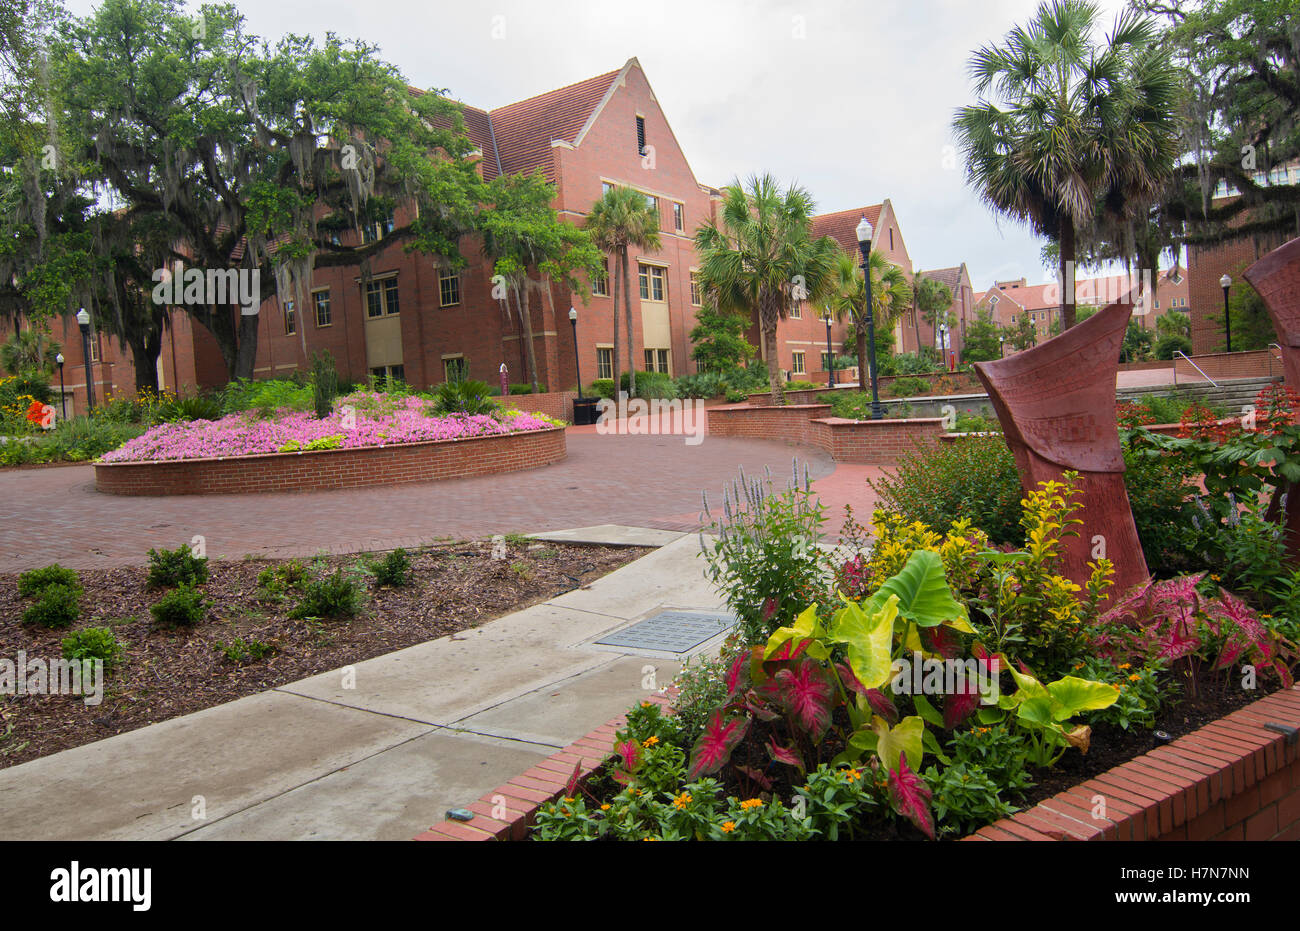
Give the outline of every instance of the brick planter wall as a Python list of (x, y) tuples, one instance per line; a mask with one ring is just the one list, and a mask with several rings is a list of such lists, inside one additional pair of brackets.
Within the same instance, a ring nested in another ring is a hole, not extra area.
[(541, 414), (569, 422), (573, 422), (573, 400), (577, 397), (576, 392), (567, 391), (520, 395), (513, 395), (497, 399), (502, 406), (528, 412)]
[(121, 495), (226, 494), (260, 492), (308, 491), (411, 483), (523, 470), (564, 460), (566, 454), (565, 431), (561, 426), (542, 430), (389, 446), (260, 455), (244, 457), (147, 462), (102, 463), (95, 466), (97, 491)]
[(745, 405), (730, 405), (706, 410), (709, 435), (781, 440), (791, 443), (815, 446), (825, 450), (837, 461), (881, 465), (896, 465), (901, 454), (919, 444), (923, 446), (936, 446), (943, 433), (943, 418), (906, 418), (858, 421), (828, 416), (831, 409), (827, 404), (792, 404), (782, 407), (768, 407)]
[[(1300, 840), (1300, 743), (1266, 726), (1271, 723), (1300, 728), (1300, 691), (1299, 687), (1264, 698), (1192, 733), (1125, 763), (1018, 814), (978, 830), (963, 841), (1020, 840)], [(470, 822), (443, 821), (413, 839), (421, 841), (525, 840), (540, 805), (559, 799), (577, 768), (581, 785), (612, 756), (615, 732), (626, 724), (626, 715), (620, 715), (465, 807), (476, 815)], [(1098, 794), (1105, 799), (1107, 818), (1092, 816)], [(649, 699), (666, 706), (671, 699), (657, 694)]]
[[(1192, 356), (1192, 360), (1208, 377), (1217, 381), (1248, 378), (1259, 378), (1283, 375), (1283, 369), (1271, 350), (1262, 350), (1225, 353), (1215, 353)], [(1178, 380), (1201, 381), (1201, 374), (1184, 359), (1176, 358), (1175, 363), (1175, 372)]]
[[(1300, 742), (1267, 727), (1271, 724), (1300, 728), (1300, 688), (1272, 694), (1213, 723), (1106, 772), (1021, 812), (981, 829), (963, 840), (1300, 840)], [(1099, 795), (1105, 806), (1105, 817), (1097, 817)]]

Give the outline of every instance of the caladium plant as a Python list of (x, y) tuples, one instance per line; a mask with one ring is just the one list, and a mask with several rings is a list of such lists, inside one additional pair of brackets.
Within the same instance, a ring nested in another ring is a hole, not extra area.
[(1002, 718), (1001, 712), (1014, 712), (1013, 721), (1028, 735), (1030, 751), (1026, 759), (1038, 766), (1051, 766), (1072, 746), (1086, 753), (1090, 744), (1091, 730), (1087, 725), (1072, 724), (1071, 719), (1085, 711), (1107, 708), (1119, 698), (1119, 690), (1115, 685), (1069, 676), (1045, 685), (1027, 671), (1018, 669), (1001, 659), (1017, 683), (1017, 692), (999, 697), (999, 711), (991, 708), (979, 710), (979, 719), (986, 724), (994, 723)]
[(891, 803), (898, 813), (909, 820), (925, 833), (931, 840), (935, 839), (935, 830), (931, 807), (932, 793), (925, 781), (910, 768), (906, 752), (899, 756), (898, 765), (888, 770), (889, 790)]

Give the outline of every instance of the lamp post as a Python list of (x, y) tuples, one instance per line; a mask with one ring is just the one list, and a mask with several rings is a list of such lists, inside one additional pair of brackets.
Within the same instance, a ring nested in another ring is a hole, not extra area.
[(999, 335), (999, 355), (1001, 359), (1005, 357), (1004, 345), (1005, 341), (1005, 336)]
[(828, 387), (835, 387), (835, 379), (834, 360), (832, 348), (831, 316), (828, 310), (825, 315), (824, 320), (826, 326), (827, 352)]
[(583, 400), (581, 379), (580, 372), (580, 356), (577, 339), (576, 330), (576, 326), (578, 315), (576, 309), (571, 306), (568, 316), (572, 327), (575, 357), (575, 372), (577, 379), (578, 394), (577, 401)]
[(1231, 337), (1229, 307), (1229, 291), (1232, 281), (1230, 275), (1224, 274), (1221, 278), (1219, 282), (1223, 290), (1224, 300), (1224, 315), (1226, 346), (1226, 351), (1231, 353)]
[(90, 316), (83, 306), (75, 316), (82, 335), (84, 364), (86, 373), (87, 391), (87, 414), (91, 412), (95, 404), (93, 380), (93, 371), (90, 348)]
[(868, 359), (872, 394), (871, 419), (875, 420), (884, 419), (884, 411), (878, 397), (878, 382), (874, 332), (874, 322), (872, 302), (872, 291), (869, 260), (873, 228), (864, 215), (855, 230), (857, 236), (863, 261), (866, 321), (867, 325)]
[(64, 385), (64, 375), (63, 370), (65, 359), (61, 352), (56, 355), (55, 360), (59, 371), (61, 412), (61, 419), (66, 421), (66, 395)]

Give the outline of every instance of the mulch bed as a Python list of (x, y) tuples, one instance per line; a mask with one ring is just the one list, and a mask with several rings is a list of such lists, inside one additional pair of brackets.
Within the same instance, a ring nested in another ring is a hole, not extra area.
[[(650, 551), (642, 548), (511, 542), (496, 559), (491, 541), (443, 544), (411, 552), (412, 583), (404, 587), (376, 588), (369, 577), (362, 612), (350, 620), (292, 620), (288, 616), (297, 603), (293, 593), (278, 599), (258, 589), (258, 574), (284, 560), (210, 561), (208, 582), (202, 586), (214, 605), (204, 622), (192, 629), (159, 629), (148, 609), (162, 594), (147, 587), (148, 567), (82, 571), (81, 619), (71, 628), (51, 630), (21, 624), (29, 600), (18, 597), (16, 574), (0, 574), (0, 656), (16, 661), (18, 651), (50, 661), (61, 658), (61, 640), (72, 630), (94, 626), (110, 626), (125, 650), (122, 665), (105, 676), (103, 702), (87, 706), (79, 695), (0, 695), (0, 769), (196, 711), (409, 646), (456, 633), (583, 586)], [(232, 661), (221, 649), (239, 638), (271, 645), (273, 652), (257, 660)], [(360, 556), (341, 556), (308, 561), (320, 575), (358, 563)]]
[[(1034, 784), (1015, 804), (1021, 811), (1139, 756), (1168, 741), (1157, 741), (1154, 735), (1159, 730), (1171, 739), (1186, 735), (1279, 689), (1278, 683), (1262, 684), (1255, 691), (1213, 689), (1197, 698), (1185, 698), (1160, 710), (1154, 727), (1127, 730), (1105, 723), (1094, 724), (1088, 754), (1069, 749), (1053, 768), (1033, 771)], [(771, 782), (770, 788), (758, 785), (730, 764), (714, 777), (721, 781), (723, 796), (777, 798), (789, 803), (796, 783), (802, 784), (793, 768), (772, 762), (765, 745), (773, 728), (754, 718), (746, 736), (732, 753), (731, 762), (761, 773)], [(858, 826), (855, 839), (867, 841), (928, 840), (921, 831), (901, 818)], [(612, 764), (606, 764), (587, 782), (586, 791), (598, 802), (609, 801), (623, 789), (610, 775)], [(821, 756), (827, 760), (844, 748), (842, 744), (829, 735)], [(835, 724), (843, 729), (849, 723), (843, 709), (835, 710)], [(959, 840), (961, 835), (947, 835), (945, 841)], [(927, 754), (923, 767), (928, 767), (934, 759)]]

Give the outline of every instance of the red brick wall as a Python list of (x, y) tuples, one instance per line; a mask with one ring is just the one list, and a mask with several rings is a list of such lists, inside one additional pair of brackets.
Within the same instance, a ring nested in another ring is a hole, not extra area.
[(1187, 249), (1188, 269), (1188, 296), (1191, 314), (1193, 350), (1194, 354), (1221, 352), (1225, 349), (1223, 291), (1218, 280), (1226, 273), (1233, 279), (1232, 290), (1246, 286), (1242, 272), (1250, 265), (1283, 243), (1287, 237), (1280, 234), (1209, 246), (1188, 245)]
[(758, 438), (819, 447), (829, 452), (836, 461), (889, 465), (896, 464), (902, 453), (915, 449), (915, 445), (934, 446), (943, 434), (943, 418), (914, 418), (859, 421), (829, 417), (830, 407), (824, 404), (793, 404), (783, 407), (724, 406), (706, 410), (709, 435)]
[(544, 430), (452, 440), (339, 450), (328, 450), (222, 459), (204, 459), (161, 462), (96, 464), (96, 489), (102, 492), (123, 495), (222, 494), (319, 490), (422, 482), (523, 470), (564, 460), (566, 451), (564, 428), (557, 427)]
[[(1268, 377), (1272, 376), (1281, 377), (1283, 373), (1282, 365), (1273, 354), (1273, 350), (1257, 350), (1257, 351), (1193, 355), (1192, 360), (1206, 375), (1215, 380)], [(1175, 372), (1179, 379), (1200, 380), (1201, 376), (1186, 359), (1175, 359)]]
[(1269, 723), (1300, 727), (1300, 688), (1272, 694), (1211, 724), (1108, 771), (1020, 813), (981, 829), (964, 840), (1300, 840), (1300, 744), (1267, 727)]
[(500, 399), (501, 403), (508, 408), (543, 414), (547, 416), (572, 422), (573, 416), (573, 403), (576, 393), (566, 391), (524, 395), (514, 395)]

